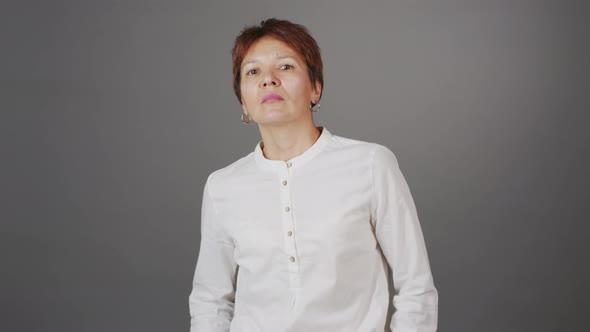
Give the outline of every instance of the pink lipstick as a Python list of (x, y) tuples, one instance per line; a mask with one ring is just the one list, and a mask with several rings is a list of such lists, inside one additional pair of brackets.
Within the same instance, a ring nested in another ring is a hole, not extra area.
[(284, 99), (282, 97), (276, 94), (272, 94), (272, 93), (267, 95), (263, 98), (262, 103), (271, 103), (281, 101)]

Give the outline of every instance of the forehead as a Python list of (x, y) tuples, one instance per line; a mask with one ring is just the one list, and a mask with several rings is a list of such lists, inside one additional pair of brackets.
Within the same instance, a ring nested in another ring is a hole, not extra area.
[(266, 36), (253, 43), (246, 53), (243, 60), (242, 65), (258, 62), (269, 59), (287, 57), (292, 57), (298, 60), (302, 60), (302, 57), (288, 45), (280, 40), (270, 36)]

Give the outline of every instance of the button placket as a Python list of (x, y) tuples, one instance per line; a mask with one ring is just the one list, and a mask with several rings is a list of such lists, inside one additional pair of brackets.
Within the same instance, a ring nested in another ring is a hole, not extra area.
[(297, 275), (299, 271), (299, 262), (296, 249), (294, 229), (294, 211), (292, 205), (291, 187), (292, 183), (291, 172), (292, 163), (287, 161), (279, 171), (279, 181), (282, 210), (282, 220), (285, 254), (285, 263), (290, 274), (290, 287), (296, 288), (300, 286), (297, 281), (299, 279)]

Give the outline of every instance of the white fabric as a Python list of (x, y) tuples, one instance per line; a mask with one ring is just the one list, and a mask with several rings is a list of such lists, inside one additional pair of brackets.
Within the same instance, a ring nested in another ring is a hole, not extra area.
[[(269, 160), (264, 157), (259, 142), (253, 152), (230, 165), (211, 174), (206, 183), (203, 198), (201, 226), (201, 245), (189, 302), (191, 317), (191, 332), (230, 331), (234, 332), (325, 331), (373, 331), (416, 332), (437, 331), (438, 293), (434, 286), (422, 233), (412, 196), (393, 153), (384, 146), (335, 136), (324, 127), (319, 138), (308, 150), (287, 162)], [(392, 270), (394, 282), (393, 295), (388, 292), (388, 264)], [(392, 295), (394, 309), (391, 322), (387, 327), (387, 311)]]

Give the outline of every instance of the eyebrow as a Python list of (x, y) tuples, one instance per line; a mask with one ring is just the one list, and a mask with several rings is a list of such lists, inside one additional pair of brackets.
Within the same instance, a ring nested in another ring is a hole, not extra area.
[[(287, 58), (290, 58), (296, 61), (296, 60), (294, 56), (286, 55), (281, 55), (283, 56), (278, 56), (274, 58), (278, 60), (279, 60)], [(255, 59), (254, 59), (243, 63), (241, 68), (243, 68), (247, 65), (249, 64), (258, 63), (259, 61)]]

